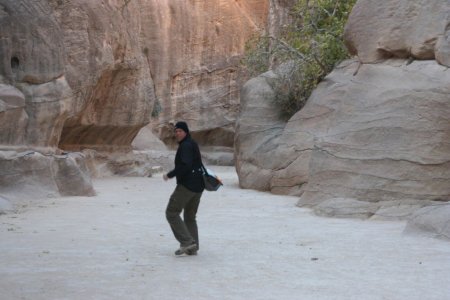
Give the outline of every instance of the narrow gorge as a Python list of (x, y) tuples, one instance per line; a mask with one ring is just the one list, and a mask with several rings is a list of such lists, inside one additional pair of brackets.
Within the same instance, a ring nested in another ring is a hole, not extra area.
[(299, 206), (309, 206), (319, 215), (338, 217), (409, 219), (411, 228), (420, 228), (440, 237), (450, 238), (450, 44), (450, 5), (449, 1), (391, 0), (382, 2), (358, 0), (349, 15), (344, 34), (344, 42), (352, 58), (342, 62), (319, 84), (303, 108), (286, 121), (280, 117), (272, 82), (280, 77), (281, 68), (274, 65), (273, 69), (252, 79), (242, 72), (241, 62), (248, 40), (264, 31), (274, 37), (290, 22), (289, 11), (295, 0), (215, 0), (209, 1), (143, 0), (0, 0), (0, 213), (16, 209), (35, 198), (65, 195), (95, 196), (92, 178), (115, 174), (122, 176), (149, 176), (160, 168), (169, 168), (173, 158), (172, 125), (179, 120), (187, 121), (208, 162), (236, 166), (240, 187), (297, 196)]

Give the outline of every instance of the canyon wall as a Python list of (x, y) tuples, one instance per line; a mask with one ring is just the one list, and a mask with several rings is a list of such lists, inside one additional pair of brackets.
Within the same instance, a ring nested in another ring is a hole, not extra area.
[[(4, 1), (0, 2), (3, 12), (1, 20), (2, 61), (1, 72), (3, 83), (23, 94), (26, 116), (17, 120), (16, 131), (9, 134), (2, 134), (1, 147), (13, 146), (19, 149), (38, 149), (47, 148), (50, 152), (58, 147), (69, 150), (106, 147), (127, 148), (141, 127), (149, 122), (154, 99), (153, 83), (140, 41), (140, 21), (139, 6), (131, 4), (125, 6), (122, 1), (109, 1), (107, 5), (99, 1)], [(21, 102), (15, 105), (21, 107)]]
[(143, 27), (154, 29), (146, 31), (144, 36), (149, 55), (147, 57), (154, 80), (157, 101), (160, 106), (159, 115), (152, 122), (152, 127), (160, 138), (168, 144), (173, 143), (173, 122), (183, 119), (188, 122), (195, 138), (203, 145), (233, 147), (234, 125), (239, 109), (239, 97), (240, 81), (239, 64), (247, 40), (256, 32), (265, 28), (268, 11), (268, 1), (248, 0), (242, 1), (170, 1), (147, 1), (148, 8), (144, 10), (153, 13), (143, 23)]
[(446, 1), (394, 0), (379, 2), (359, 0), (349, 18), (345, 31), (346, 43), (356, 59), (343, 62), (319, 84), (304, 107), (286, 123), (280, 120), (271, 83), (283, 71), (275, 69), (247, 82), (242, 91), (242, 111), (237, 122), (236, 143), (236, 164), (241, 187), (301, 196), (298, 204), (312, 206), (319, 215), (339, 216), (404, 218), (422, 206), (450, 201), (450, 74), (448, 70), (450, 19), (450, 3)]
[[(249, 0), (180, 1), (176, 0), (73, 0), (69, 1), (53, 0), (0, 0), (0, 192), (10, 198), (20, 198), (20, 192), (38, 186), (36, 197), (50, 193), (59, 194), (93, 195), (93, 190), (89, 175), (100, 175), (105, 165), (108, 173), (148, 175), (148, 170), (135, 172), (124, 169), (142, 165), (152, 168), (149, 162), (165, 165), (174, 158), (169, 154), (156, 154), (156, 161), (147, 153), (131, 156), (132, 142), (142, 128), (148, 124), (157, 137), (170, 144), (172, 140), (172, 122), (186, 119), (201, 144), (231, 148), (233, 144), (234, 126), (239, 107), (239, 61), (248, 38), (256, 32), (265, 29), (269, 7), (269, 1)], [(68, 190), (58, 177), (67, 173), (79, 178), (70, 182), (78, 186)], [(158, 141), (152, 144), (165, 149)]]

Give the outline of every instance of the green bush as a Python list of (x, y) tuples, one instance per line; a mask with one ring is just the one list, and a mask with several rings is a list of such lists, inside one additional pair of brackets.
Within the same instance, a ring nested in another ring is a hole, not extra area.
[(349, 14), (356, 0), (339, 1), (333, 0), (298, 0), (291, 11), (292, 22), (279, 37), (261, 35), (253, 38), (247, 43), (246, 54), (243, 60), (244, 68), (249, 76), (256, 76), (268, 70), (270, 66), (275, 66), (288, 62), (293, 66), (288, 74), (282, 74), (279, 79), (272, 83), (276, 94), (276, 102), (281, 108), (282, 117), (287, 119), (303, 107), (310, 95), (317, 85), (339, 62), (348, 57), (348, 53), (343, 43), (342, 38), (345, 24)]

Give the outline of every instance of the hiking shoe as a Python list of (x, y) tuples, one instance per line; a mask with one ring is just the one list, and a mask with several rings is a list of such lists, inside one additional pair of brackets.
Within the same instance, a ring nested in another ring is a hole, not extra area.
[(196, 252), (197, 245), (194, 242), (193, 244), (186, 246), (180, 246), (180, 248), (179, 249), (175, 251), (175, 255), (179, 255), (188, 254), (189, 251), (194, 251)]
[(188, 255), (196, 256), (197, 255), (197, 251), (199, 250), (195, 249), (192, 249), (194, 250), (189, 250), (185, 253)]

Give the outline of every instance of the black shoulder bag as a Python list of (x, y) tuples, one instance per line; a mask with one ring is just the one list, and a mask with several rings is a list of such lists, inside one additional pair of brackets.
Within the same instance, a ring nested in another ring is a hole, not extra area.
[(209, 191), (217, 191), (223, 184), (221, 180), (216, 176), (207, 172), (209, 171), (204, 167), (203, 163), (201, 166), (202, 168), (204, 185), (206, 190)]

